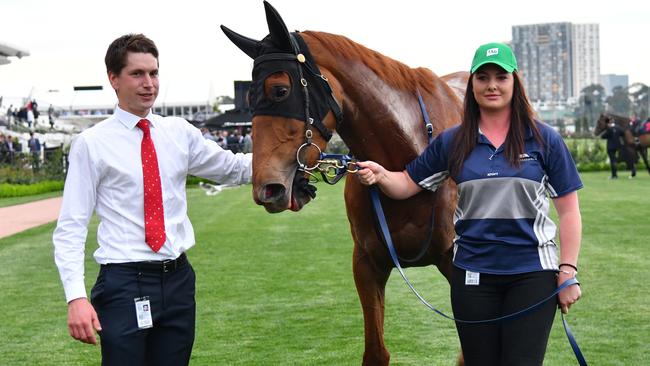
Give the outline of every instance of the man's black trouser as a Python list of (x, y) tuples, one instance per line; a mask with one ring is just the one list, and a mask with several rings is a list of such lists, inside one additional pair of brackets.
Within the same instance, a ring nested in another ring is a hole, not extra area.
[[(102, 265), (96, 283), (91, 292), (91, 301), (97, 313), (103, 330), (99, 332), (101, 342), (102, 362), (103, 366), (154, 365), (187, 365), (191, 354), (195, 331), (195, 274), (184, 254), (177, 267), (167, 268), (154, 265), (150, 262)], [(146, 329), (138, 329), (134, 299), (148, 296), (154, 327)]]
[[(466, 366), (478, 365), (483, 366), (527, 366), (542, 365), (550, 332), (557, 307), (557, 301), (555, 296), (535, 310), (510, 320), (480, 324), (470, 324), (456, 323)], [(528, 307), (549, 296), (557, 287), (556, 273), (552, 271), (543, 271), (512, 275), (498, 275), (480, 274), (480, 285), (465, 285), (465, 270), (454, 266), (451, 287), (451, 300), (455, 318), (463, 320), (486, 320), (508, 315)]]
[(607, 150), (607, 153), (610, 161), (611, 177), (617, 177), (617, 162), (618, 164), (617, 157), (617, 150)]

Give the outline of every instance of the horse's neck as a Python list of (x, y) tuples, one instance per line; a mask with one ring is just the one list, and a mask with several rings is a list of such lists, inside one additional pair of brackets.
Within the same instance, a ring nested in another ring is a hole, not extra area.
[(354, 147), (354, 154), (380, 161), (395, 161), (416, 155), (426, 147), (426, 136), (422, 134), (422, 115), (414, 96), (415, 84), (412, 90), (403, 90), (390, 86), (363, 64), (358, 63), (353, 65), (345, 70), (344, 78), (340, 79), (345, 95), (347, 115), (345, 122), (349, 128), (342, 130), (351, 132), (345, 137), (349, 146)]
[(317, 32), (303, 33), (303, 37), (322, 71), (333, 78), (333, 83), (342, 94), (344, 121), (338, 129), (339, 134), (355, 156), (361, 159), (370, 159), (380, 162), (390, 169), (403, 169), (405, 163), (415, 158), (427, 146), (428, 141), (424, 126), (422, 113), (418, 104), (417, 91), (419, 89), (433, 115), (434, 130), (438, 133), (460, 119), (460, 102), (454, 91), (427, 69), (412, 69), (405, 65), (375, 52), (353, 42), (344, 37)]
[(423, 118), (416, 95), (417, 85), (413, 84), (410, 90), (390, 85), (363, 63), (346, 60), (339, 60), (335, 67), (330, 65), (328, 69), (342, 86), (344, 104), (344, 121), (338, 132), (355, 157), (378, 161), (390, 169), (403, 169), (405, 164), (413, 159), (424, 150), (429, 141), (425, 132)]

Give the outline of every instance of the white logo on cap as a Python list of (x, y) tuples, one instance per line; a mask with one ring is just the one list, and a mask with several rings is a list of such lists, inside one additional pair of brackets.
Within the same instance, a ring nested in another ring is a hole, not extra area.
[(499, 49), (497, 48), (490, 48), (492, 49), (488, 49), (486, 53), (486, 56), (489, 56), (498, 55), (499, 51)]

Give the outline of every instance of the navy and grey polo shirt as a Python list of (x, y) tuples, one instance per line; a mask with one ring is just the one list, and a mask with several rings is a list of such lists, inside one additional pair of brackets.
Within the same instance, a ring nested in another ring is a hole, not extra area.
[[(545, 270), (557, 270), (557, 247), (555, 242), (556, 226), (549, 217), (549, 198), (558, 197), (577, 190), (583, 186), (571, 155), (560, 135), (548, 125), (536, 122), (545, 146), (540, 146), (529, 128), (525, 140), (525, 152), (520, 155), (520, 168), (515, 168), (507, 161), (502, 147), (495, 149), (486, 137), (479, 133), (477, 145), (466, 160), (459, 175), (452, 178), (457, 182), (459, 199), (454, 219), (456, 236), (454, 240), (454, 264), (463, 269), (480, 273), (501, 274), (514, 274)], [(419, 157), (407, 165), (406, 169), (413, 181), (423, 188), (435, 191), (449, 174), (448, 161), (454, 136), (460, 127), (456, 126), (440, 134)]]

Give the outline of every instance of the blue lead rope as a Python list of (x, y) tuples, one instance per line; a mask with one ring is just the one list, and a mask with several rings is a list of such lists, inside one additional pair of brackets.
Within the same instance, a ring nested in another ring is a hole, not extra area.
[[(529, 307), (511, 314), (496, 318), (485, 320), (478, 320), (474, 321), (457, 319), (447, 315), (430, 304), (425, 300), (413, 286), (407, 278), (401, 266), (395, 249), (392, 240), (380, 200), (377, 185), (369, 186), (373, 208), (381, 230), (381, 234), (387, 247), (393, 262), (406, 284), (420, 301), (431, 310), (440, 315), (448, 319), (461, 323), (475, 324), (501, 321), (518, 317), (537, 308), (547, 301), (554, 297), (566, 287), (579, 283), (576, 278), (571, 278), (563, 283), (549, 296), (535, 304)], [(588, 366), (568, 324), (562, 313), (562, 319), (566, 335), (576, 356), (578, 363), (582, 366)]]

